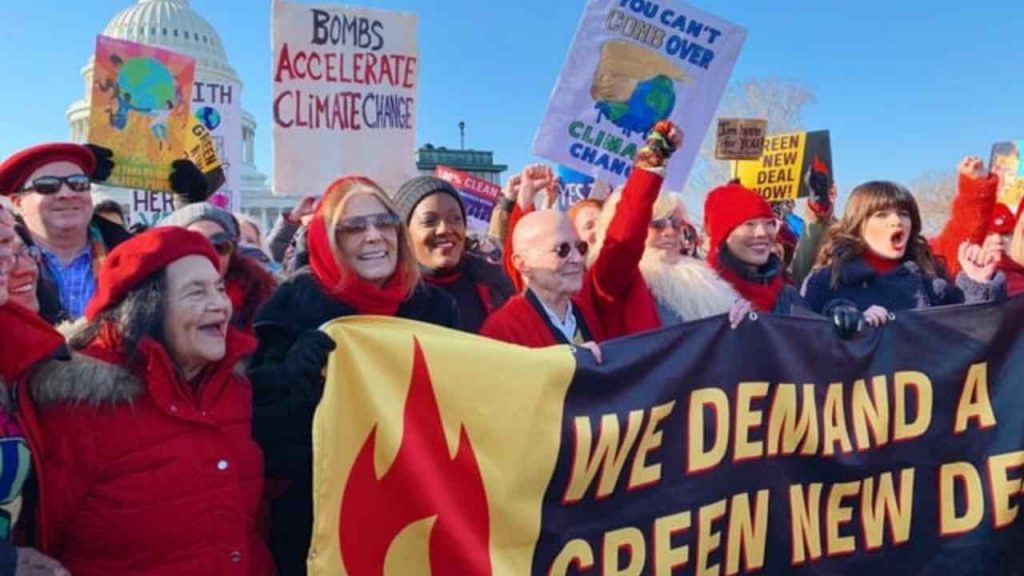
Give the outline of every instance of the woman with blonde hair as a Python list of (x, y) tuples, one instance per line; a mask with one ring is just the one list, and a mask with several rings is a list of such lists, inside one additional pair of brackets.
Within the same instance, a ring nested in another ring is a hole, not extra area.
[[(740, 296), (702, 260), (684, 255), (685, 233), (687, 226), (685, 207), (677, 194), (662, 191), (655, 202), (639, 269), (655, 300), (662, 327), (696, 320), (729, 312)], [(588, 254), (597, 255), (605, 240), (607, 229), (622, 199), (622, 190), (617, 190), (606, 201), (596, 226), (596, 240)]]
[(309, 267), (299, 269), (279, 289), (258, 315), (254, 327), (260, 343), (249, 372), (254, 388), (254, 437), (264, 449), (268, 479), (287, 486), (272, 501), (270, 544), (280, 576), (305, 574), (305, 563), (311, 535), (312, 519), (312, 456), (311, 435), (313, 415), (323, 393), (323, 368), (335, 342), (317, 328), (335, 318), (360, 314), (394, 316), (455, 328), (458, 317), (453, 298), (438, 288), (423, 284), (406, 227), (383, 190), (367, 177), (344, 177), (330, 184), (315, 209), (308, 231)]

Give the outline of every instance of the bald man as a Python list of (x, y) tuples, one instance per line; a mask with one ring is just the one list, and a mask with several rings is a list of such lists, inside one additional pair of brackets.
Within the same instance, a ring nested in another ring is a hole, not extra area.
[[(584, 266), (587, 245), (581, 241), (567, 215), (550, 211), (531, 212), (532, 196), (514, 209), (509, 222), (512, 237), (506, 260), (506, 272), (522, 281), (524, 289), (488, 318), (480, 332), (484, 336), (530, 347), (598, 342), (662, 327), (655, 301), (639, 269), (654, 204), (662, 185), (665, 166), (671, 153), (682, 144), (682, 136), (670, 122), (659, 122), (638, 155), (622, 192), (622, 197), (606, 232), (605, 240), (589, 268)], [(520, 183), (525, 190), (530, 188), (528, 181)]]
[(570, 219), (560, 212), (546, 210), (527, 214), (518, 221), (513, 232), (512, 246), (512, 263), (526, 285), (523, 293), (514, 297), (486, 321), (481, 331), (482, 335), (531, 347), (565, 344), (589, 348), (600, 363), (600, 351), (594, 343), (600, 335), (600, 327), (592, 307), (574, 297), (579, 293), (584, 282), (586, 243), (580, 240)]

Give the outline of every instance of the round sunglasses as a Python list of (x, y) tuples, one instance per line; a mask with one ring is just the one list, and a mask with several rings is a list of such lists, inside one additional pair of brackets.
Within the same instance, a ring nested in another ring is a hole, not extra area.
[(683, 227), (684, 223), (679, 217), (672, 216), (670, 217), (654, 220), (650, 223), (650, 227), (658, 231), (661, 231), (669, 227), (676, 231), (680, 231)]
[(91, 188), (91, 183), (89, 177), (84, 174), (75, 174), (67, 176), (42, 176), (35, 179), (21, 189), (22, 192), (32, 191), (44, 195), (49, 195), (57, 193), (60, 189), (62, 184), (66, 184), (69, 189), (75, 192), (88, 192)]
[(574, 242), (565, 242), (559, 243), (552, 251), (561, 259), (568, 258), (574, 248), (581, 256), (586, 256), (589, 246), (586, 242), (581, 240)]

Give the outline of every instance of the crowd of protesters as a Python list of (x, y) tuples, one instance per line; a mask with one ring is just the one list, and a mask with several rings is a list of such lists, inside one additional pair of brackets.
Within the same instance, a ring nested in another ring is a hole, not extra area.
[(938, 237), (926, 239), (913, 193), (895, 182), (868, 182), (853, 189), (842, 213), (836, 215), (834, 184), (817, 178), (799, 237), (771, 204), (735, 181), (707, 193), (702, 223), (690, 222), (680, 197), (663, 190), (664, 167), (685, 136), (663, 121), (650, 134), (625, 184), (606, 198), (585, 199), (564, 212), (549, 209), (560, 186), (552, 168), (535, 164), (508, 179), (486, 235), (470, 236), (461, 194), (445, 180), (422, 175), (391, 191), (360, 175), (341, 176), (320, 193), (303, 198), (264, 235), (255, 222), (205, 202), (210, 192), (200, 171), (188, 161), (176, 162), (169, 177), (178, 209), (149, 230), (129, 232), (117, 203), (92, 204), (90, 184), (107, 178), (113, 166), (109, 149), (71, 144), (46, 144), (23, 150), (0, 164), (0, 288), (0, 448), (5, 466), (0, 485), (0, 575), (304, 574), (313, 521), (312, 419), (324, 388), (323, 368), (336, 343), (318, 328), (334, 318), (356, 315), (383, 315), (416, 320), (534, 348), (565, 343), (602, 362), (602, 341), (715, 316), (735, 328), (756, 313), (821, 317), (834, 324), (836, 338), (849, 339), (905, 310), (1003, 299), (1024, 290), (1024, 219), (996, 201), (998, 181), (976, 157), (963, 160), (950, 221)]

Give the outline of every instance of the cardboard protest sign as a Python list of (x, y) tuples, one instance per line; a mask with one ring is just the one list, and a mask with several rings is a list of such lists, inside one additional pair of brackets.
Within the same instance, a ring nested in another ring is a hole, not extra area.
[(746, 37), (744, 29), (676, 0), (656, 3), (645, 0), (590, 0), (586, 6), (577, 33), (533, 144), (533, 153), (613, 185), (623, 184), (629, 173), (636, 152), (655, 123), (668, 118), (683, 131), (684, 141), (668, 167), (666, 186), (681, 190), (696, 158), (702, 141)]
[(491, 182), (473, 176), (467, 173), (445, 166), (436, 166), (435, 171), (435, 176), (450, 183), (459, 191), (465, 207), (467, 220), (467, 228), (472, 232), (487, 233), (492, 212), (501, 195), (501, 187)]
[[(209, 202), (234, 212), (239, 211), (241, 202), (241, 174), (243, 162), (243, 147), (241, 95), (241, 85), (233, 82), (220, 83), (195, 81), (192, 99), (193, 116), (209, 134), (219, 166), (220, 181), (211, 180), (211, 195)], [(209, 172), (200, 165), (204, 173)]]
[(99, 36), (96, 43), (94, 82), (90, 100), (89, 142), (112, 149), (115, 167), (106, 185), (149, 190), (169, 190), (168, 178), (173, 160), (182, 157), (190, 120), (189, 96), (192, 92), (195, 64), (192, 58), (152, 46)]
[(767, 129), (767, 121), (760, 119), (749, 119), (723, 118), (718, 120), (715, 154), (715, 158), (721, 160), (754, 160), (760, 158)]
[(603, 342), (603, 364), (567, 346), (530, 349), (422, 323), (388, 317), (350, 316), (323, 327), (337, 344), (326, 365), (326, 385), (313, 422), (313, 531), (308, 563), (309, 575), (623, 575), (722, 574), (795, 575), (1022, 574), (1021, 474), (1024, 467), (1024, 389), (1019, 384), (1024, 375), (1024, 298), (993, 304), (903, 312), (867, 341), (840, 341), (829, 320), (765, 314), (732, 330), (723, 316)]
[(829, 131), (814, 131), (766, 136), (760, 158), (754, 161), (742, 161), (738, 163), (738, 175), (743, 185), (756, 191), (772, 202), (790, 200), (810, 195), (810, 177), (812, 172), (822, 172), (832, 178), (832, 162)]
[(416, 15), (350, 6), (297, 4), (284, 0), (274, 0), (272, 25), (273, 65), (273, 121), (274, 193), (292, 195), (320, 194), (335, 178), (347, 174), (362, 174), (375, 180), (391, 193), (404, 181), (415, 175), (415, 124), (419, 65)]
[(1024, 165), (1021, 161), (1021, 151), (1024, 141), (1019, 140), (996, 143), (993, 147), (990, 162), (990, 171), (998, 175), (999, 179), (998, 201), (1004, 204), (1013, 211), (1017, 212), (1022, 199), (1024, 199)]
[[(185, 143), (184, 156), (195, 164), (204, 175), (210, 191), (221, 189), (225, 183), (225, 172), (217, 150), (216, 144), (211, 134), (197, 116), (193, 114)], [(159, 191), (133, 189), (131, 195), (129, 207), (131, 224), (141, 223), (148, 227), (152, 226), (164, 217), (175, 210), (174, 199), (171, 193)], [(207, 201), (228, 210), (227, 198), (214, 194)]]

